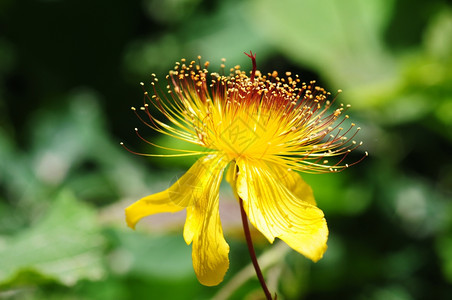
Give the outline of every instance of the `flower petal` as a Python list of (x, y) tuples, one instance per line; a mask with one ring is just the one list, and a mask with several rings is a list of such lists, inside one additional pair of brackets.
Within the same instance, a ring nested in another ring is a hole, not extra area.
[(275, 164), (271, 165), (268, 165), (271, 171), (276, 177), (275, 179), (280, 182), (291, 192), (299, 199), (309, 203), (316, 206), (316, 201), (315, 201), (312, 189), (301, 177), (298, 173), (294, 171), (280, 166)]
[(229, 252), (229, 247), (224, 238), (219, 213), (219, 189), (224, 169), (227, 164), (226, 160), (219, 158), (204, 161), (206, 172), (210, 174), (209, 178), (203, 182), (199, 182), (203, 192), (198, 194), (190, 206), (187, 207), (187, 217), (184, 229), (184, 238), (187, 244), (193, 242), (192, 256), (194, 269), (199, 281), (204, 285), (211, 286), (219, 284), (222, 280), (229, 266), (228, 254)]
[(171, 212), (171, 213), (179, 211), (190, 205), (194, 198), (198, 197), (202, 192), (201, 188), (203, 183), (209, 180), (211, 176), (210, 172), (205, 172), (205, 161), (208, 157), (203, 157), (198, 160), (179, 180), (166, 190), (143, 198), (137, 201), (125, 209), (126, 219), (128, 226), (132, 228), (135, 228), (136, 223), (142, 218), (153, 214), (165, 212)]
[[(315, 206), (297, 197), (294, 193), (304, 195), (296, 189), (290, 189), (284, 185), (291, 182), (287, 180), (278, 181), (282, 176), (280, 167), (270, 163), (241, 159), (236, 161), (239, 171), (236, 182), (238, 195), (242, 198), (245, 210), (251, 223), (272, 243), (276, 236), (284, 241), (292, 248), (314, 261), (318, 261), (323, 255), (327, 247), (328, 228), (322, 211)], [(290, 174), (288, 178), (294, 179)], [(309, 191), (304, 193), (309, 195)]]
[(236, 174), (237, 170), (235, 161), (231, 161), (229, 165), (228, 169), (225, 176), (225, 180), (232, 185), (233, 185), (236, 179)]

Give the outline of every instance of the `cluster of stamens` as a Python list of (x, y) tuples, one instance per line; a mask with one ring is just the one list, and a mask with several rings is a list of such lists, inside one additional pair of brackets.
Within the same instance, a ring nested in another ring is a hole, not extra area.
[[(231, 161), (240, 157), (249, 159), (259, 159), (281, 164), (290, 169), (306, 172), (332, 172), (339, 171), (361, 161), (365, 156), (351, 164), (343, 164), (344, 158), (363, 143), (352, 140), (360, 129), (351, 122), (345, 130), (342, 125), (350, 118), (346, 113), (350, 105), (341, 105), (335, 109), (331, 109), (337, 95), (330, 101), (331, 94), (311, 81), (307, 83), (301, 81), (298, 76), (288, 72), (281, 78), (276, 71), (263, 75), (256, 69), (255, 56), (249, 55), (254, 65), (250, 76), (238, 66), (231, 68), (229, 75), (224, 75), (225, 70), (224, 59), (219, 73), (212, 73), (208, 71), (209, 62), (202, 64), (199, 56), (198, 62), (182, 59), (166, 77), (167, 83), (166, 90), (162, 90), (157, 78), (152, 74), (152, 96), (145, 90), (144, 104), (140, 109), (149, 117), (149, 122), (145, 121), (134, 107), (131, 108), (145, 124), (156, 131), (203, 147), (206, 151), (195, 151), (180, 149), (172, 149), (154, 144), (143, 138), (136, 129), (137, 135), (146, 142), (154, 146), (178, 152), (177, 154), (159, 155), (145, 154), (149, 156), (176, 156), (197, 155), (215, 152), (227, 155)], [(166, 117), (167, 121), (158, 120), (151, 111), (150, 105), (158, 110)], [(330, 157), (340, 157), (334, 162), (328, 162)]]

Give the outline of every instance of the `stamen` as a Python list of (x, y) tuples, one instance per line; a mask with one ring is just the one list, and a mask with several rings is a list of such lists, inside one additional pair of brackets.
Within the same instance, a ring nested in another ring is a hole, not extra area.
[[(275, 71), (263, 76), (257, 69), (256, 54), (251, 51), (246, 54), (252, 61), (253, 66), (249, 76), (237, 66), (230, 69), (230, 75), (224, 75), (224, 58), (219, 73), (208, 72), (208, 61), (203, 66), (200, 58), (189, 63), (183, 58), (167, 76), (167, 84), (161, 85), (153, 73), (151, 83), (153, 92), (144, 91), (144, 105), (132, 109), (145, 124), (154, 130), (185, 141), (218, 151), (229, 151), (231, 141), (226, 140), (243, 131), (243, 137), (251, 138), (245, 148), (253, 155), (283, 164), (296, 170), (313, 173), (328, 172), (329, 167), (331, 172), (341, 171), (352, 164), (339, 165), (349, 153), (361, 145), (352, 140), (360, 129), (353, 122), (347, 127), (342, 125), (349, 117), (346, 112), (350, 105), (341, 105), (332, 111), (332, 106), (341, 90), (329, 100), (331, 93), (316, 85), (316, 81), (302, 82), (298, 76), (286, 71), (282, 77)], [(149, 104), (153, 105), (168, 121), (161, 121), (150, 113)], [(329, 165), (327, 157), (342, 156), (338, 163)], [(149, 119), (146, 123), (138, 111), (143, 111)], [(152, 145), (159, 147), (146, 140), (136, 131), (140, 139)], [(187, 150), (169, 149), (184, 152)]]

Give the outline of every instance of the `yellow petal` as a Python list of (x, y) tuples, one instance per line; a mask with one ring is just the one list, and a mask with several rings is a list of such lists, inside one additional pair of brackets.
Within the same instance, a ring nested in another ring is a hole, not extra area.
[(286, 177), (280, 172), (287, 172), (273, 164), (260, 161), (253, 161), (242, 159), (236, 161), (239, 171), (236, 182), (238, 195), (242, 198), (245, 210), (251, 223), (272, 243), (276, 236), (284, 241), (292, 248), (314, 261), (318, 261), (323, 255), (327, 247), (328, 228), (322, 211), (315, 206), (297, 197), (289, 188), (284, 185), (287, 181), (279, 181), (278, 178), (292, 178), (292, 174)]
[(236, 179), (237, 168), (235, 162), (236, 161), (231, 161), (228, 168), (227, 172), (225, 176), (226, 181), (232, 185), (233, 185)]
[(238, 199), (238, 196), (236, 186), (236, 180), (238, 169), (237, 165), (236, 165), (235, 161), (231, 161), (228, 168), (227, 172), (225, 176), (226, 181), (231, 185), (235, 198)]
[(276, 176), (275, 179), (280, 182), (291, 192), (299, 199), (309, 203), (316, 206), (316, 201), (315, 201), (312, 189), (301, 177), (298, 173), (289, 169), (284, 168), (279, 165), (274, 164), (272, 165), (268, 165), (272, 173)]
[[(193, 239), (192, 254), (193, 266), (198, 279), (203, 285), (212, 286), (219, 284), (223, 279), (225, 274), (229, 267), (229, 258), (228, 260), (229, 247), (224, 238), (219, 215), (218, 204), (218, 195), (216, 199), (208, 199), (212, 203), (206, 208), (192, 209), (189, 213), (193, 215), (192, 222), (200, 222), (200, 230), (194, 235)], [(201, 210), (204, 214), (200, 213)]]
[(150, 195), (139, 200), (126, 208), (125, 212), (126, 216), (126, 220), (129, 227), (134, 228), (137, 222), (142, 218), (153, 214), (165, 212), (177, 212), (190, 205), (192, 199), (197, 197), (202, 191), (202, 185), (210, 178), (210, 173), (206, 171), (204, 162), (208, 157), (203, 157), (198, 160), (179, 180), (166, 190), (155, 194)]
[(226, 166), (227, 162), (220, 158), (209, 159), (204, 161), (207, 172), (211, 176), (202, 183), (202, 190), (187, 208), (187, 217), (184, 229), (184, 238), (187, 243), (193, 242), (192, 255), (194, 269), (199, 281), (204, 285), (211, 286), (219, 284), (222, 280), (229, 266), (228, 254), (229, 252), (229, 247), (224, 238), (219, 213), (219, 189), (224, 167)]

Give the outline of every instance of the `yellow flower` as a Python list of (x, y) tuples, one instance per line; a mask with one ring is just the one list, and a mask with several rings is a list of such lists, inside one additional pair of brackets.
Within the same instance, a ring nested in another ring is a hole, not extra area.
[[(344, 113), (347, 107), (340, 106), (334, 110), (330, 110), (334, 100), (327, 100), (330, 93), (315, 85), (314, 81), (306, 83), (287, 72), (285, 77), (279, 77), (276, 71), (265, 76), (256, 70), (255, 57), (251, 55), (253, 67), (250, 77), (236, 65), (228, 76), (207, 71), (208, 62), (201, 66), (201, 62), (187, 63), (183, 58), (168, 75), (167, 96), (160, 94), (157, 78), (152, 81), (153, 90), (152, 97), (145, 91), (145, 104), (141, 108), (150, 119), (147, 125), (158, 132), (203, 147), (206, 151), (193, 151), (181, 149), (170, 149), (179, 152), (173, 156), (202, 155), (194, 165), (176, 183), (166, 190), (143, 198), (126, 208), (126, 221), (132, 229), (141, 218), (158, 213), (188, 210), (183, 233), (186, 244), (193, 243), (192, 256), (195, 273), (202, 284), (210, 286), (220, 284), (229, 266), (229, 247), (224, 238), (219, 213), (219, 187), (226, 169), (225, 177), (232, 187), (237, 198), (242, 200), (245, 211), (251, 223), (272, 243), (276, 237), (282, 240), (295, 250), (314, 261), (321, 259), (327, 247), (328, 228), (323, 213), (316, 205), (312, 191), (296, 171), (316, 173), (339, 171), (349, 166), (341, 164), (346, 155), (360, 145), (345, 136), (350, 133), (354, 136), (359, 129), (351, 122), (347, 131), (340, 127), (348, 118)], [(149, 105), (154, 105), (168, 120), (162, 122), (150, 113)], [(328, 157), (341, 156), (334, 162), (329, 162)]]

